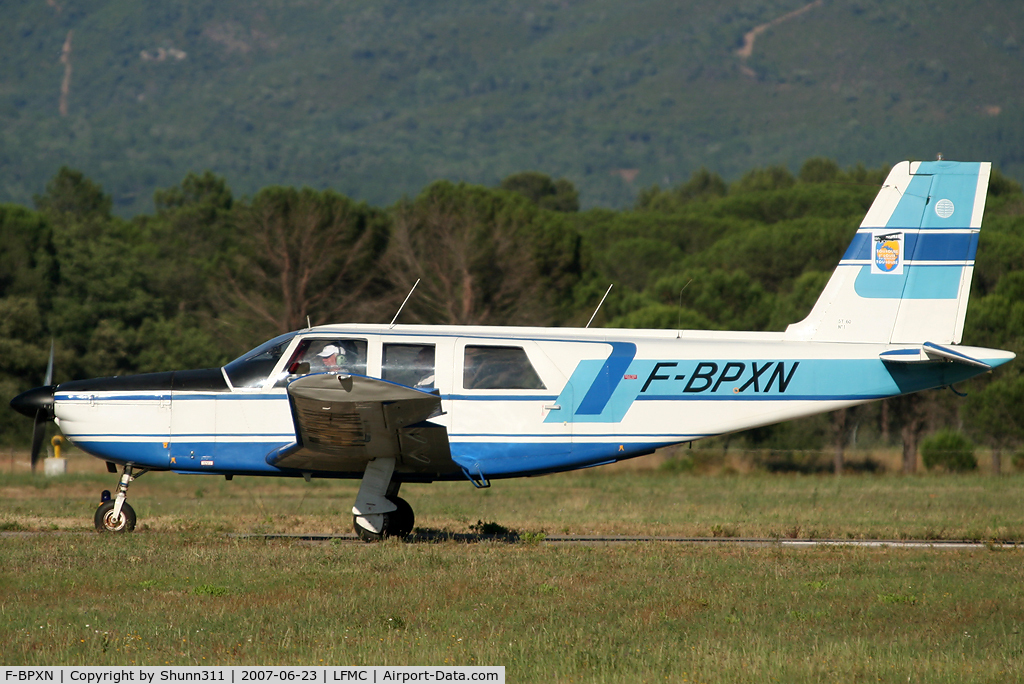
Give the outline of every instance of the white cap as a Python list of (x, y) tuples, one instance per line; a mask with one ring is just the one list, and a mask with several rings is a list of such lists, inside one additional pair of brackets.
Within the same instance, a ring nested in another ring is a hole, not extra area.
[(325, 358), (335, 354), (345, 355), (345, 351), (334, 345), (326, 345), (323, 349), (317, 356), (323, 358)]

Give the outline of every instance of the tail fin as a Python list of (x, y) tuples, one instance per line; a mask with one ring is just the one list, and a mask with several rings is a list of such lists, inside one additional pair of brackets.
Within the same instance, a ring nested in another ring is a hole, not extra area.
[(835, 272), (807, 318), (788, 327), (785, 335), (791, 339), (883, 343), (916, 343), (959, 344), (962, 334), (991, 166), (989, 162), (904, 162), (893, 167)]

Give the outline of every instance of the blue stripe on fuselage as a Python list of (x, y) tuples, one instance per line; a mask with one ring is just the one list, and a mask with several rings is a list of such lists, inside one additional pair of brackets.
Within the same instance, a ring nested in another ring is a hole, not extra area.
[(679, 442), (678, 441), (640, 442), (574, 443), (570, 453), (553, 451), (550, 444), (520, 443), (501, 441), (490, 443), (469, 442), (461, 443), (453, 441), (450, 446), (453, 460), (469, 472), (479, 472), (489, 478), (513, 477), (571, 470), (604, 464), (651, 452), (660, 447)]
[(575, 412), (577, 416), (588, 416), (599, 415), (603, 412), (636, 354), (636, 345), (632, 343), (618, 342), (612, 342), (612, 352), (598, 372), (588, 391), (579, 404)]
[[(266, 463), (267, 454), (292, 442), (294, 438), (288, 441), (217, 442), (211, 439), (197, 439), (176, 441), (164, 447), (164, 442), (141, 439), (128, 441), (112, 440), (106, 436), (80, 436), (73, 441), (76, 446), (96, 457), (153, 468), (200, 472), (238, 471), (257, 472), (280, 472), (280, 470)], [(212, 462), (212, 465), (203, 466), (202, 461)]]
[(585, 360), (580, 362), (557, 401), (561, 408), (550, 413), (544, 422), (620, 423), (636, 401), (855, 401), (875, 399), (959, 382), (985, 371), (959, 364), (939, 363), (890, 367), (877, 358), (869, 359), (838, 359), (726, 360), (635, 359), (628, 365), (599, 414), (584, 414), (570, 411), (568, 403), (572, 396), (583, 394), (588, 382), (599, 385), (603, 389), (611, 385), (600, 373), (608, 365), (600, 360)]

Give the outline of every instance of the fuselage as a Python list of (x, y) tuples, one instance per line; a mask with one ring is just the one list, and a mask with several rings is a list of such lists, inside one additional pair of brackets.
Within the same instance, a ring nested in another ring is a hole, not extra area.
[[(425, 467), (408, 458), (396, 466), (395, 477), (405, 481), (511, 477), (582, 468), (634, 457), (661, 447), (832, 410), (923, 389), (954, 384), (986, 370), (958, 363), (891, 364), (879, 356), (913, 346), (789, 340), (785, 333), (758, 333), (547, 328), (340, 325), (319, 327), (280, 336), (222, 368), (69, 382), (56, 387), (53, 412), (62, 432), (81, 449), (110, 462), (193, 473), (362, 477), (363, 470), (303, 472), (273, 466), (274, 455), (301, 447), (287, 387), (297, 377), (316, 372), (351, 373), (438, 393), (443, 413), (429, 420), (447, 430), (453, 468)], [(964, 354), (994, 367), (1014, 357), (1003, 351), (957, 347)], [(333, 347), (343, 361), (324, 355)]]

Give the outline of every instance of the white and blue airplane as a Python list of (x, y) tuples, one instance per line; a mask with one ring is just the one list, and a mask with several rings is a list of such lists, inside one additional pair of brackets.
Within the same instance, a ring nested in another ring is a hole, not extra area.
[(73, 381), (31, 389), (10, 402), (19, 412), (55, 421), (68, 440), (122, 473), (116, 495), (98, 508), (94, 521), (99, 531), (131, 531), (137, 519), (125, 496), (133, 479), (148, 471), (167, 470), (183, 473), (361, 479), (352, 511), (355, 530), (366, 541), (411, 533), (414, 511), (397, 493), (403, 483), (466, 479), (483, 488), (493, 480), (593, 467), (649, 453), (655, 449), (960, 382), (1014, 359), (1012, 352), (960, 346), (990, 171), (990, 163), (902, 162), (893, 168), (810, 315), (781, 332), (749, 332), (454, 326), (327, 325), (288, 333), (273, 339), (220, 368)]

